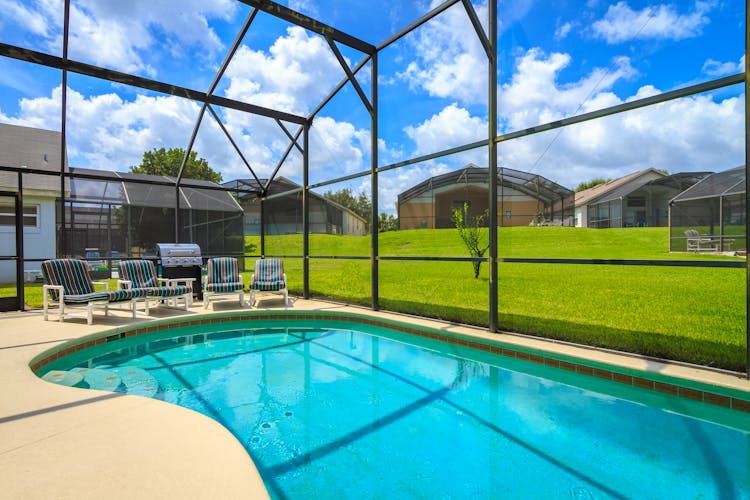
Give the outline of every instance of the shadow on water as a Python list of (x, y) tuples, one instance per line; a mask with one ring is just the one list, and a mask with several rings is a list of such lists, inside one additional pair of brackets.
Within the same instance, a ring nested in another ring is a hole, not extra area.
[[(447, 386), (434, 391), (361, 358), (339, 350), (314, 339), (311, 343), (332, 353), (365, 365), (427, 394), (423, 397), (393, 412), (365, 425), (339, 438), (291, 460), (269, 467), (266, 472), (275, 476), (280, 476), (300, 466), (308, 464), (380, 429), (432, 403), (438, 401), (460, 411), (481, 425), (539, 457), (559, 469), (601, 490), (611, 497), (620, 499), (625, 497), (605, 485), (560, 461), (519, 437), (504, 430), (496, 424), (487, 420), (468, 409), (446, 398), (454, 388), (462, 386), (460, 370), (453, 382)], [(332, 361), (311, 356), (312, 360), (346, 372), (353, 372)]]

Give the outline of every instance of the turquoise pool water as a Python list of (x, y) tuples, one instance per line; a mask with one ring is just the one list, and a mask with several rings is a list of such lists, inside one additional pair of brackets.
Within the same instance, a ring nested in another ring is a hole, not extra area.
[(719, 424), (693, 416), (703, 405), (526, 363), (446, 345), (435, 351), (438, 344), (367, 326), (332, 328), (308, 322), (308, 326), (272, 327), (207, 332), (201, 326), (116, 341), (70, 355), (47, 366), (41, 375), (49, 380), (154, 397), (204, 413), (224, 425), (247, 447), (273, 498), (573, 498), (577, 499), (630, 498), (708, 498), (750, 499), (750, 434), (747, 427)]

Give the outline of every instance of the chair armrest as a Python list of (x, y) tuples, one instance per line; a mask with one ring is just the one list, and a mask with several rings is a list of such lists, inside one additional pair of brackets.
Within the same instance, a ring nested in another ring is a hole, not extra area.
[(47, 284), (43, 285), (43, 291), (45, 294), (50, 290), (57, 290), (60, 294), (61, 296), (64, 292), (64, 287), (61, 285), (50, 285)]
[(118, 280), (117, 282), (118, 288), (124, 289), (128, 289), (132, 288), (132, 281), (128, 280)]
[(108, 282), (96, 281), (92, 281), (92, 284), (95, 286), (103, 286), (105, 291), (108, 291)]

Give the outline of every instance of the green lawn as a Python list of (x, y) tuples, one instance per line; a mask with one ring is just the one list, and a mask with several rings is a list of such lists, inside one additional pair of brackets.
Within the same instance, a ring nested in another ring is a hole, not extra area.
[[(745, 370), (745, 269), (501, 263), (499, 267), (499, 325), (501, 329), (741, 371)], [(379, 294), (380, 308), (478, 325), (487, 325), (489, 307), (488, 266), (483, 264), (480, 279), (474, 279), (470, 262), (379, 261)], [(667, 228), (593, 229), (549, 227), (501, 228), (499, 236), (501, 257), (597, 258), (602, 259), (716, 259), (706, 255), (669, 254)], [(310, 235), (310, 288), (313, 296), (371, 305), (370, 260), (314, 259), (314, 255), (370, 256), (370, 237)], [(455, 229), (388, 232), (379, 235), (380, 256), (467, 256)], [(302, 259), (290, 257), (302, 255), (302, 236), (296, 235), (266, 237), (266, 255), (286, 255), (285, 264), (291, 293), (302, 294)], [(27, 286), (27, 304), (38, 307), (41, 303), (40, 286)], [(246, 248), (249, 254), (259, 254), (259, 237), (246, 237)], [(247, 258), (245, 278), (248, 282), (254, 258)]]

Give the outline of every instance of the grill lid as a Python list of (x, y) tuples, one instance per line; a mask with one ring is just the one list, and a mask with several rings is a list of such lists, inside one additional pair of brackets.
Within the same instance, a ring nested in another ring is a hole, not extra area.
[(202, 261), (201, 250), (199, 245), (191, 243), (157, 243), (156, 246), (160, 264), (167, 267), (178, 266), (189, 266), (202, 265)]

